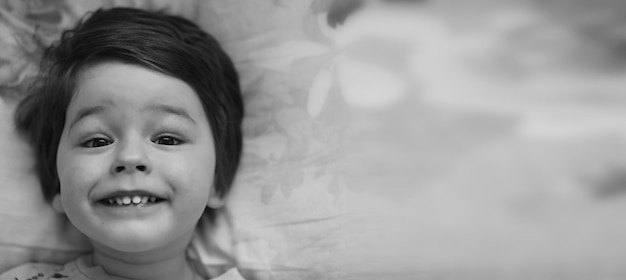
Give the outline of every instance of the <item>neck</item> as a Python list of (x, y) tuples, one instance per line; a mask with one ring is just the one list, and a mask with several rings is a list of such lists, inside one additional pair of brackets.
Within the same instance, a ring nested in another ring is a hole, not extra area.
[(160, 249), (147, 252), (132, 253), (116, 251), (102, 245), (94, 243), (93, 265), (101, 267), (108, 275), (124, 278), (135, 279), (139, 280), (146, 279), (156, 280), (165, 279), (202, 279), (195, 277), (196, 273), (188, 261), (186, 254), (186, 250), (192, 236), (190, 236), (174, 246), (167, 249)]

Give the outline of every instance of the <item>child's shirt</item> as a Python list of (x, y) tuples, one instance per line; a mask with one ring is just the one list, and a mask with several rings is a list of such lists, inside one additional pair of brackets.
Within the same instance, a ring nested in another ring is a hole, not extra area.
[[(58, 265), (39, 263), (29, 263), (14, 268), (0, 275), (0, 280), (40, 280), (49, 279), (72, 280), (128, 280), (125, 278), (116, 277), (106, 274), (102, 268), (98, 266), (89, 266), (88, 261), (89, 256), (84, 256), (64, 265)], [(211, 279), (214, 280), (244, 280), (237, 269), (233, 268), (220, 276)]]

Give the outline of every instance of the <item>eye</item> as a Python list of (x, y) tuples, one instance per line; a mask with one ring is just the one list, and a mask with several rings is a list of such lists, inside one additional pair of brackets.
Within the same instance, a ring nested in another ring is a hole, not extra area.
[(99, 137), (94, 137), (96, 138), (92, 138), (82, 143), (81, 144), (82, 147), (91, 148), (96, 148), (105, 146), (109, 145), (113, 143), (112, 141), (105, 138)]
[(159, 136), (161, 137), (157, 137), (153, 142), (160, 145), (179, 145), (183, 143), (183, 141), (175, 137), (171, 136)]

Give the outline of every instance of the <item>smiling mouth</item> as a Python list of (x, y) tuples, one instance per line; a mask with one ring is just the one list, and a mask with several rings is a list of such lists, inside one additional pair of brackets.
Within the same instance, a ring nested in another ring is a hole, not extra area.
[(160, 203), (166, 201), (163, 199), (155, 196), (137, 195), (122, 195), (120, 196), (114, 196), (102, 199), (97, 202), (106, 206), (123, 207), (128, 207), (132, 206), (139, 207), (151, 205)]

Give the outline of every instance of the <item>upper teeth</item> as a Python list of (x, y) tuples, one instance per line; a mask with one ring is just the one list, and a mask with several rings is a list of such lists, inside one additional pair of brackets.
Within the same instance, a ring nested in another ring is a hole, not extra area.
[(129, 205), (133, 204), (135, 205), (144, 204), (148, 202), (156, 202), (157, 197), (145, 196), (141, 196), (135, 195), (137, 196), (127, 196), (111, 198), (107, 199), (107, 202), (110, 204), (125, 205)]

